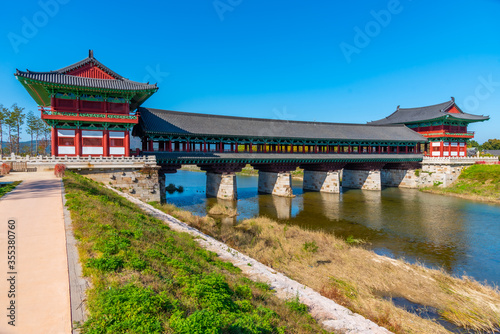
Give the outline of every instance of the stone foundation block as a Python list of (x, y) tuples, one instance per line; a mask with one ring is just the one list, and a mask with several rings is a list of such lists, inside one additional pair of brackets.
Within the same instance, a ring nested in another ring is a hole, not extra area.
[(342, 186), (347, 188), (351, 188), (367, 190), (373, 190), (380, 191), (382, 186), (381, 181), (381, 170), (348, 170), (344, 169), (343, 174)]
[(332, 172), (314, 171), (305, 170), (304, 172), (303, 189), (306, 190), (323, 192), (328, 193), (340, 193), (341, 189), (339, 171)]
[(418, 188), (418, 178), (416, 174), (415, 170), (410, 170), (388, 169), (381, 169), (381, 180), (383, 186), (391, 187), (412, 188)]
[(258, 190), (261, 193), (265, 193), (272, 194), (278, 196), (288, 197), (292, 197), (293, 193), (291, 185), (291, 173), (287, 172), (280, 173), (259, 171)]
[(215, 173), (207, 172), (206, 175), (207, 175), (206, 192), (207, 197), (214, 197), (227, 200), (237, 200), (237, 187), (236, 176), (234, 173), (224, 174)]

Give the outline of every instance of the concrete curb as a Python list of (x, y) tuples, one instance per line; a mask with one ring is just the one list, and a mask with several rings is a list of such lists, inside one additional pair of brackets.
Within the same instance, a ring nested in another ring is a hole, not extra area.
[(68, 264), (68, 272), (69, 278), (71, 311), (72, 333), (76, 334), (80, 333), (80, 330), (75, 328), (75, 322), (81, 323), (85, 322), (87, 318), (86, 305), (86, 290), (89, 285), (87, 281), (83, 278), (82, 271), (77, 248), (77, 242), (73, 235), (71, 215), (66, 205), (64, 184), (62, 184), (62, 198), (64, 219), (65, 225), (66, 245)]

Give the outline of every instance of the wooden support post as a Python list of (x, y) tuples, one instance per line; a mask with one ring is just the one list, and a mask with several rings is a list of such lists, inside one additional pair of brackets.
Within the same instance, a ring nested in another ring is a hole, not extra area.
[(57, 131), (55, 127), (53, 126), (51, 129), (51, 152), (53, 156), (57, 156), (58, 155), (57, 138)]
[(81, 134), (81, 129), (76, 129), (75, 132), (75, 155), (77, 156), (81, 156), (82, 139)]
[(104, 157), (108, 157), (109, 155), (109, 132), (108, 130), (104, 130), (103, 133), (103, 155)]
[(130, 150), (130, 134), (129, 130), (126, 130), (125, 133), (124, 144), (125, 152), (124, 152), (126, 157), (129, 157), (131, 155)]

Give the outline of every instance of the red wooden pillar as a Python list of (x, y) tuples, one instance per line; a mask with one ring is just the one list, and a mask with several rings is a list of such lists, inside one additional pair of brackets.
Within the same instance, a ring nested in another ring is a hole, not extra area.
[(348, 145), (348, 152), (349, 154), (353, 152), (352, 151), (351, 145)]
[(397, 149), (397, 154), (401, 153), (400, 152), (400, 147), (398, 144)]
[(449, 142), (448, 145), (449, 145), (448, 148), (449, 153), (449, 157), (451, 157), (451, 153), (452, 149), (451, 142)]
[(127, 129), (125, 132), (124, 145), (125, 143), (125, 156), (128, 157), (130, 156), (130, 133)]
[(143, 138), (142, 143), (142, 151), (147, 151), (147, 142), (148, 144), (147, 138)]
[(264, 152), (265, 153), (267, 153), (267, 146), (266, 142), (263, 146)]
[(57, 131), (55, 127), (52, 127), (51, 130), (51, 152), (53, 156), (57, 156), (58, 155), (57, 138)]
[(148, 142), (148, 151), (153, 151), (153, 140), (150, 139)]
[(76, 129), (75, 132), (75, 155), (77, 156), (81, 156), (82, 139), (81, 138), (81, 129)]
[(440, 142), (440, 148), (439, 146), (440, 150), (440, 157), (443, 157), (444, 155), (444, 142)]
[(405, 148), (406, 153), (410, 152), (409, 151), (408, 145), (406, 145)]
[(104, 130), (103, 133), (103, 156), (108, 157), (109, 155), (109, 132), (108, 130)]
[(249, 151), (253, 153), (253, 144), (254, 143), (250, 142), (249, 147)]
[(207, 145), (206, 141), (204, 141), (203, 146), (203, 152), (207, 153), (205, 152), (207, 152)]
[(192, 151), (191, 150), (189, 139), (186, 144), (187, 149), (185, 150), (188, 152)]
[(219, 144), (219, 152), (223, 152), (223, 144), (221, 141)]

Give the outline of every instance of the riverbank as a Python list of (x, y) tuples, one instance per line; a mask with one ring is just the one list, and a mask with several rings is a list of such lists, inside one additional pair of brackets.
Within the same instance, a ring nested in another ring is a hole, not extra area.
[[(397, 333), (447, 333), (446, 329), (439, 324), (422, 318), (395, 306), (390, 298), (401, 298), (427, 307), (436, 311), (437, 315), (463, 328), (488, 331), (500, 326), (500, 294), (498, 289), (482, 285), (468, 278), (457, 279), (443, 272), (380, 256), (358, 246), (354, 246), (328, 233), (304, 230), (296, 226), (282, 225), (264, 217), (248, 219), (236, 225), (218, 222), (210, 217), (199, 217), (170, 205), (157, 205), (160, 209), (267, 265), (312, 288), (323, 295), (352, 310)], [(353, 244), (357, 240), (347, 240)]]
[(91, 288), (87, 289), (89, 318), (81, 327), (82, 333), (112, 332), (155, 333), (213, 333), (221, 331), (227, 333), (326, 333), (308, 314), (306, 307), (294, 299), (283, 301), (277, 298), (267, 284), (253, 282), (244, 276), (241, 271), (230, 263), (221, 261), (215, 254), (200, 247), (190, 235), (173, 231), (162, 221), (145, 214), (137, 206), (98, 183), (69, 172), (64, 179), (68, 207), (70, 211), (84, 274), (91, 282)]
[(452, 185), (445, 188), (441, 188), (437, 186), (422, 188), (421, 191), (437, 194), (448, 195), (473, 200), (496, 203), (500, 204), (500, 165), (486, 165), (478, 164), (467, 168), (463, 171), (456, 182)]

